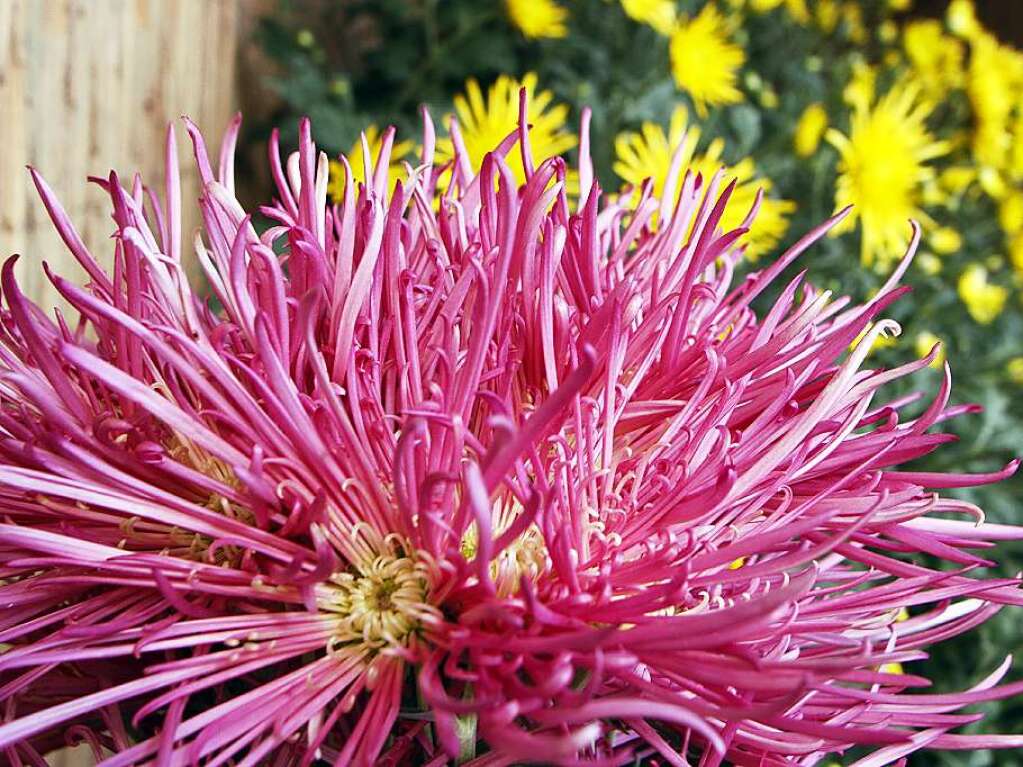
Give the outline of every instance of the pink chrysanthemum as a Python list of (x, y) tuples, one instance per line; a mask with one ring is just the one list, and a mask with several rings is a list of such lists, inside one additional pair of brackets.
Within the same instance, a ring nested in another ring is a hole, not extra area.
[[(977, 626), (1005, 604), (1023, 604), (1018, 580), (979, 577), (990, 562), (970, 551), (1023, 532), (982, 522), (980, 510), (931, 491), (998, 480), (1016, 468), (977, 477), (892, 470), (950, 439), (928, 428), (969, 408), (948, 407), (949, 379), (918, 416), (902, 415), (914, 398), (878, 403), (881, 386), (926, 366), (931, 357), (891, 370), (860, 369), (875, 337), (898, 328), (880, 315), (898, 297), (907, 259), (872, 301), (859, 307), (793, 279), (762, 318), (750, 306), (756, 296), (844, 214), (817, 228), (766, 269), (730, 286), (746, 230), (718, 230), (731, 187), (673, 170), (662, 198), (604, 199), (593, 179), (584, 124), (578, 204), (565, 198), (563, 159), (532, 166), (526, 127), (509, 136), (473, 177), (466, 161), (434, 167), (434, 131), (427, 117), (420, 165), (388, 191), (390, 131), (363, 188), (349, 185), (339, 206), (327, 206), (328, 163), (302, 124), (299, 151), (282, 164), (275, 136), (269, 153), (278, 199), (260, 212), (273, 222), (261, 235), (233, 195), (232, 156), (239, 123), (230, 126), (215, 174), (199, 133), (189, 125), (202, 182), (203, 229), (194, 244), (216, 304), (190, 289), (181, 264), (181, 209), (173, 131), (168, 134), (166, 187), (161, 195), (137, 181), (99, 180), (114, 205), (113, 271), (100, 268), (40, 176), (32, 175), (62, 239), (90, 276), (85, 289), (50, 275), (80, 319), (52, 318), (20, 294), (10, 261), (4, 269), (0, 346), (0, 750), (7, 763), (35, 765), (66, 740), (86, 740), (103, 765), (447, 764), (452, 757), (483, 766), (528, 761), (621, 765), (652, 757), (674, 765), (810, 765), (857, 745), (869, 748), (861, 766), (890, 764), (916, 749), (1023, 746), (1022, 736), (961, 736), (949, 731), (978, 717), (961, 706), (1019, 693), (1023, 684), (999, 685), (1008, 663), (965, 693), (918, 694), (927, 681), (911, 671), (927, 646)], [(528, 180), (518, 188), (503, 157), (520, 150)], [(938, 570), (911, 554), (946, 561)]]

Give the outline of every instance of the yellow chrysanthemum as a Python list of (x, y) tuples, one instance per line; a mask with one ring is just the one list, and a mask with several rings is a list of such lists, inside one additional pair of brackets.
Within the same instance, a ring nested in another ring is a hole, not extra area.
[(969, 39), (983, 30), (977, 18), (972, 0), (952, 0), (946, 11), (946, 18), (949, 28), (958, 36)]
[(919, 268), (926, 274), (930, 276), (934, 276), (941, 273), (943, 269), (943, 265), (941, 259), (932, 253), (928, 252), (921, 252), (916, 257), (914, 261), (915, 265)]
[(1009, 258), (1017, 274), (1023, 277), (1023, 232), (1018, 232), (1008, 237), (1008, 244)]
[[(905, 673), (902, 663), (896, 662), (886, 663), (881, 665), (878, 670), (883, 673), (896, 674), (900, 675)], [(896, 616), (896, 623), (907, 621), (910, 617), (908, 610), (903, 607)], [(939, 352), (939, 356), (943, 357), (943, 352)], [(930, 349), (927, 350), (922, 356), (924, 356)], [(925, 333), (924, 335), (930, 335)]]
[(1011, 359), (1007, 362), (1006, 368), (1009, 378), (1012, 382), (1019, 385), (1023, 385), (1023, 356), (1019, 356)]
[[(701, 174), (707, 180), (724, 165), (721, 158), (725, 142), (715, 138), (701, 155), (695, 152), (700, 138), (700, 127), (688, 124), (688, 113), (684, 106), (677, 106), (673, 113), (667, 134), (662, 126), (644, 122), (639, 132), (624, 132), (616, 138), (614, 171), (627, 183), (637, 187), (648, 178), (652, 180), (655, 194), (660, 194), (664, 188), (675, 148), (683, 143), (681, 167)], [(758, 176), (752, 159), (746, 158), (726, 168), (726, 179), (736, 178), (737, 184), (723, 215), (721, 225), (726, 230), (736, 228), (742, 223), (754, 202), (758, 189), (763, 189), (765, 193), (759, 212), (746, 239), (748, 256), (753, 260), (773, 248), (784, 235), (788, 226), (788, 218), (795, 209), (794, 202), (766, 197), (771, 188), (771, 180)]]
[(849, 81), (843, 89), (842, 95), (844, 102), (855, 108), (866, 109), (874, 99), (877, 76), (877, 69), (862, 60), (858, 60), (853, 63), (852, 74)]
[(937, 253), (941, 255), (946, 255), (954, 253), (960, 250), (962, 246), (962, 239), (960, 234), (954, 229), (950, 227), (939, 227), (930, 233), (928, 240), (931, 248)]
[[(528, 98), (528, 121), (532, 127), (529, 138), (532, 159), (535, 166), (548, 158), (562, 154), (577, 145), (577, 137), (564, 129), (569, 111), (568, 105), (553, 103), (553, 94), (548, 90), (537, 91), (537, 74), (528, 72), (521, 81), (503, 74), (489, 87), (485, 99), (479, 83), (474, 79), (467, 81), (465, 94), (455, 96), (454, 105), (466, 151), (473, 171), (479, 171), (484, 156), (508, 136), (518, 125), (519, 89), (525, 87)], [(526, 180), (519, 150), (515, 149), (507, 155), (507, 161), (519, 184)], [(437, 161), (441, 163), (449, 161), (455, 156), (451, 138), (440, 138), (437, 142)]]
[(742, 94), (737, 87), (738, 72), (745, 60), (745, 54), (742, 48), (731, 41), (729, 25), (714, 4), (706, 5), (696, 17), (679, 25), (670, 39), (669, 52), (672, 71), (677, 86), (691, 95), (700, 116), (706, 116), (708, 105), (715, 106), (736, 103), (742, 101)]
[(666, 36), (670, 35), (676, 25), (676, 8), (674, 0), (621, 0), (622, 7), (626, 14), (634, 20), (649, 26), (661, 34)]
[[(405, 168), (401, 161), (411, 153), (415, 145), (413, 141), (404, 140), (393, 143), (388, 170), (388, 186), (392, 188), (396, 181), (405, 177)], [(360, 137), (345, 155), (352, 170), (353, 185), (366, 184), (366, 170), (363, 143)], [(343, 198), (346, 179), (343, 163), (331, 159), (327, 194), (335, 201), (339, 201)], [(376, 124), (368, 126), (364, 131), (365, 143), (371, 162), (375, 163), (382, 145), (382, 135)]]
[(883, 270), (904, 251), (909, 232), (908, 219), (931, 222), (919, 205), (922, 185), (934, 176), (934, 171), (927, 162), (948, 152), (948, 143), (935, 140), (924, 124), (933, 107), (928, 103), (920, 101), (918, 87), (899, 83), (871, 109), (861, 104), (854, 108), (849, 136), (831, 128), (826, 135), (827, 139), (839, 152), (838, 179), (836, 189), (836, 207), (854, 205), (853, 211), (833, 233), (848, 232), (858, 221), (862, 223), (861, 255), (864, 265), (877, 265)]
[[(922, 331), (916, 336), (915, 343), (915, 351), (918, 357), (922, 358), (929, 354), (933, 347), (942, 340), (939, 337), (929, 331)], [(934, 359), (930, 364), (930, 367), (937, 368), (941, 368), (945, 361), (946, 355), (944, 343), (942, 345)]]
[(959, 278), (957, 287), (959, 295), (971, 317), (977, 322), (984, 325), (989, 324), (1001, 313), (1008, 295), (1008, 291), (1005, 287), (988, 282), (988, 272), (984, 267), (978, 264), (971, 264), (964, 271)]
[(815, 8), (815, 19), (817, 24), (825, 33), (830, 34), (835, 30), (838, 24), (841, 10), (837, 0), (819, 0)]
[(1023, 86), (1023, 54), (1008, 46), (1002, 45), (994, 36), (980, 30), (971, 40), (970, 63), (967, 74), (967, 92), (976, 119), (976, 127), (973, 137), (973, 154), (980, 165), (997, 169), (1006, 167), (1013, 141), (1012, 130), (1013, 111), (1018, 104)]
[(849, 40), (857, 45), (861, 45), (865, 43), (867, 39), (867, 29), (864, 22), (862, 9), (859, 2), (848, 1), (842, 4), (841, 15)]
[(897, 24), (890, 19), (886, 19), (878, 26), (877, 31), (878, 38), (882, 43), (890, 44), (897, 41), (899, 29)]
[(815, 153), (828, 125), (828, 115), (823, 105), (818, 102), (809, 105), (802, 113), (797, 123), (794, 134), (794, 147), (797, 154), (802, 157), (809, 157)]
[[(868, 355), (872, 355), (877, 352), (884, 349), (892, 348), (898, 345), (898, 337), (895, 335), (888, 335), (882, 332), (874, 338), (868, 351)], [(873, 323), (868, 323), (850, 344), (848, 348), (850, 352), (856, 349), (859, 344), (868, 334), (873, 326)]]
[(563, 38), (567, 36), (568, 30), (565, 22), (569, 17), (568, 11), (552, 0), (505, 0), (506, 11), (511, 21), (522, 33), (526, 38)]
[(1000, 200), (998, 217), (1001, 227), (1006, 234), (1013, 235), (1023, 231), (1023, 191), (1015, 190)]
[(926, 92), (934, 97), (942, 97), (951, 89), (961, 87), (964, 77), (963, 64), (964, 52), (962, 43), (955, 38), (945, 34), (941, 23), (935, 20), (923, 20), (909, 23), (904, 30), (903, 44), (908, 60)]
[(1005, 170), (1009, 177), (1018, 184), (1023, 178), (1023, 87), (1017, 97), (1016, 110), (1010, 129), (1012, 137), (1007, 157)]
[(790, 16), (797, 22), (801, 24), (807, 24), (811, 20), (811, 16), (807, 6), (806, 0), (750, 0), (750, 5), (751, 9), (759, 13), (764, 13), (772, 10), (784, 4)]
[(942, 171), (939, 177), (939, 181), (940, 185), (945, 192), (955, 195), (959, 195), (966, 191), (967, 188), (976, 181), (978, 176), (976, 168), (969, 166), (952, 166)]

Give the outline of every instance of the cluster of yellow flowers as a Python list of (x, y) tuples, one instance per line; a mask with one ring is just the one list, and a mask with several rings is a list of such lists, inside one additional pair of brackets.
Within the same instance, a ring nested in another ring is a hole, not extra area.
[[(973, 118), (969, 137), (956, 137), (969, 145), (969, 156), (943, 172), (938, 185), (930, 194), (934, 202), (954, 208), (960, 196), (976, 187), (993, 199), (999, 208), (999, 219), (1005, 234), (1006, 249), (1019, 277), (1023, 275), (1023, 144), (1023, 53), (1001, 43), (978, 22), (972, 0), (952, 0), (943, 26), (939, 21), (919, 21), (908, 25), (904, 37), (904, 49), (914, 78), (937, 99), (959, 91), (965, 92)], [(1009, 293), (1005, 286), (990, 283), (988, 264), (972, 263), (958, 277), (958, 292), (972, 318), (982, 324), (990, 323), (1003, 311)], [(996, 255), (987, 260), (996, 266), (1003, 260)]]
[[(822, 104), (813, 104), (803, 113), (794, 133), (794, 152), (805, 157), (815, 154), (822, 136), (839, 152), (836, 206), (854, 205), (854, 212), (836, 234), (860, 224), (863, 264), (885, 272), (904, 249), (907, 236), (906, 219), (913, 218), (924, 226), (929, 250), (918, 261), (932, 275), (942, 271), (942, 256), (961, 251), (962, 237), (954, 228), (938, 225), (926, 211), (942, 209), (941, 219), (952, 219), (964, 195), (987, 194), (997, 203), (1007, 251), (1020, 281), (1023, 277), (1023, 54), (999, 41), (979, 23), (972, 0), (952, 0), (944, 20), (914, 20), (886, 34), (883, 23), (878, 37), (892, 46), (878, 65), (858, 64), (842, 95), (851, 112), (848, 133), (826, 128), (829, 118)], [(1005, 308), (1010, 291), (991, 277), (1004, 260), (994, 253), (982, 262), (968, 262), (954, 278), (958, 295), (971, 319), (985, 325), (994, 321)], [(973, 118), (966, 132), (936, 138), (928, 124), (933, 112), (956, 93), (964, 94)], [(922, 355), (939, 339), (925, 330), (917, 336), (916, 349)], [(1009, 378), (1023, 382), (1023, 357), (1009, 362)], [(876, 86), (882, 69), (895, 81), (886, 92), (878, 96)]]
[[(674, 0), (619, 0), (625, 15), (667, 37), (671, 72), (677, 87), (691, 98), (699, 117), (706, 117), (709, 109), (742, 101), (738, 76), (745, 62), (745, 50), (733, 39), (739, 17), (722, 11), (711, 1), (691, 18), (678, 14)], [(614, 169), (625, 183), (636, 189), (649, 177), (658, 192), (664, 187), (674, 147), (684, 140), (682, 165), (708, 178), (723, 167), (724, 144), (719, 138), (700, 150), (700, 126), (690, 123), (688, 111), (681, 105), (675, 109), (668, 127), (645, 122), (638, 132), (625, 132), (616, 138)], [(728, 176), (738, 181), (725, 215), (724, 226), (736, 226), (745, 218), (761, 189), (765, 195), (747, 246), (747, 254), (753, 259), (773, 248), (784, 235), (795, 203), (770, 197), (771, 181), (759, 174), (752, 159), (744, 158), (726, 168)], [(508, 16), (526, 38), (560, 38), (566, 34), (567, 10), (553, 0), (506, 0)], [(559, 142), (546, 140), (554, 135), (542, 130), (531, 137), (534, 151), (542, 158), (554, 153)], [(478, 136), (481, 145), (491, 144), (514, 127), (514, 108), (497, 130), (495, 119), (492, 133)], [(491, 113), (505, 111), (514, 94), (497, 96), (493, 88), (487, 107)], [(807, 14), (804, 0), (783, 0), (792, 12)], [(783, 1), (756, 0), (764, 10)], [(456, 102), (456, 109), (464, 120), (466, 109)], [(506, 94), (501, 84), (506, 78), (500, 78), (495, 89)], [(477, 136), (466, 136), (467, 146)]]
[[(947, 271), (943, 257), (960, 252), (963, 239), (955, 228), (935, 222), (951, 220), (965, 196), (987, 195), (998, 207), (1008, 260), (996, 254), (958, 268), (950, 277), (968, 314), (978, 323), (989, 324), (1003, 311), (1010, 294), (999, 271), (1002, 264), (1011, 263), (1023, 283), (1023, 53), (1001, 43), (978, 22), (972, 0), (953, 0), (944, 19), (911, 20), (900, 27), (891, 18), (868, 30), (860, 3), (842, 0), (709, 0), (692, 16), (678, 13), (675, 0), (618, 0), (626, 16), (666, 37), (670, 73), (677, 88), (688, 96), (700, 121), (715, 109), (742, 102), (751, 93), (766, 110), (778, 106), (778, 96), (748, 66), (740, 26), (749, 14), (787, 13), (794, 22), (831, 35), (838, 28), (855, 47), (875, 35), (882, 44), (880, 60), (856, 59), (839, 105), (816, 102), (807, 106), (793, 128), (792, 150), (799, 158), (811, 158), (828, 146), (836, 158), (835, 208), (853, 205), (853, 212), (833, 234), (859, 228), (862, 265), (884, 274), (903, 253), (909, 236), (908, 218), (921, 222), (927, 246), (917, 262), (931, 276)], [(531, 147), (535, 163), (573, 148), (579, 140), (567, 125), (569, 108), (539, 86), (536, 73), (519, 78), (503, 75), (485, 91), (472, 79), (454, 102), (466, 153), (477, 170), (485, 152), (514, 130), (518, 117), (518, 90), (524, 86), (530, 95)], [(680, 103), (666, 126), (647, 122), (616, 137), (614, 169), (628, 194), (649, 179), (657, 192), (664, 188), (674, 149), (681, 144), (682, 166), (709, 177), (726, 165), (722, 140), (701, 144), (701, 128)], [(784, 237), (796, 204), (772, 194), (772, 183), (747, 156), (727, 165), (727, 175), (738, 180), (723, 225), (739, 225), (762, 189), (764, 197), (746, 250), (753, 259), (771, 250)], [(504, 0), (508, 18), (526, 38), (563, 38), (569, 33), (570, 13), (558, 0)], [(953, 93), (961, 93), (974, 119), (967, 131), (937, 134), (932, 116)], [(373, 125), (349, 155), (354, 180), (362, 181), (364, 157), (378, 153), (383, 137)], [(409, 141), (394, 146), (392, 175), (397, 178), (414, 147)], [(925, 330), (916, 339), (917, 350), (926, 354), (938, 339)], [(438, 140), (438, 159), (453, 158), (452, 137)], [(341, 165), (335, 165), (332, 192), (338, 196), (345, 180)], [(1010, 364), (1010, 377), (1023, 382), (1022, 357)], [(513, 172), (522, 180), (521, 158), (514, 152), (508, 156)], [(906, 11), (912, 0), (886, 0), (891, 11)]]
[[(457, 140), (461, 141), (474, 172), (478, 172), (487, 152), (502, 142), (518, 126), (519, 92), (524, 87), (527, 93), (530, 145), (533, 163), (537, 165), (547, 158), (563, 154), (576, 146), (579, 138), (566, 128), (569, 112), (567, 104), (554, 103), (554, 95), (548, 90), (539, 90), (537, 74), (528, 73), (520, 79), (502, 75), (484, 92), (476, 79), (466, 82), (465, 93), (453, 97), (459, 131)], [(345, 156), (350, 164), (353, 184), (365, 183), (365, 157), (376, 159), (383, 145), (384, 138), (377, 125), (370, 125)], [(402, 141), (393, 145), (390, 157), (389, 184), (406, 175), (404, 164), (419, 150), (412, 141)], [(347, 176), (340, 161), (332, 161), (328, 192), (334, 200), (342, 199)], [(454, 157), (454, 136), (444, 136), (437, 139), (435, 160), (439, 164), (449, 163)], [(526, 178), (520, 152), (508, 153), (507, 159), (511, 170), (520, 184)], [(569, 188), (579, 180), (570, 174), (567, 180)]]

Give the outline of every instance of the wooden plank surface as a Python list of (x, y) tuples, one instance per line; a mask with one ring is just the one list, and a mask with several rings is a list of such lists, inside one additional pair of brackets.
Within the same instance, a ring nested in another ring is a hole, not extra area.
[[(36, 166), (59, 196), (89, 248), (103, 262), (110, 263), (112, 226), (104, 193), (85, 181), (88, 175), (105, 176), (112, 167), (128, 182), (137, 169), (151, 185), (163, 186), (163, 137), (167, 122), (189, 114), (215, 146), (237, 103), (236, 53), (241, 29), (252, 16), (252, 0), (0, 0), (0, 258), (20, 253), (19, 274), (23, 291), (46, 307), (60, 302), (40, 269), (44, 260), (59, 273), (78, 279), (81, 275), (47, 218), (24, 166)], [(180, 130), (178, 155), (182, 158), (185, 242), (198, 221), (193, 201), (199, 192), (197, 176), (190, 162), (191, 151)], [(90, 767), (94, 762), (87, 746), (49, 756), (52, 767)]]
[[(0, 0), (0, 258), (20, 252), (19, 275), (26, 293), (45, 304), (57, 299), (39, 267), (43, 259), (68, 276), (80, 276), (46, 217), (24, 166), (33, 164), (56, 191), (91, 251), (103, 260), (112, 254), (109, 238), (112, 228), (104, 194), (85, 179), (89, 175), (105, 176), (112, 167), (128, 182), (137, 169), (151, 185), (163, 185), (162, 146), (167, 122), (187, 113), (215, 145), (236, 104), (236, 52), (243, 0)], [(189, 162), (182, 162), (183, 201), (193, 200), (198, 193), (197, 176)], [(197, 221), (193, 205), (185, 204), (185, 243)], [(187, 161), (191, 150), (179, 134), (179, 155)]]

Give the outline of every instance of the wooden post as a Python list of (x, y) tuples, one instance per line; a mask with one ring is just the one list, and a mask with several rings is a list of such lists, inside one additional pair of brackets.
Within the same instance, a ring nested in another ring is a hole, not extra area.
[[(44, 260), (60, 273), (78, 280), (81, 275), (47, 219), (24, 165), (35, 166), (55, 190), (91, 251), (104, 263), (110, 264), (112, 224), (103, 192), (85, 180), (88, 175), (106, 176), (111, 168), (117, 170), (126, 186), (137, 169), (150, 186), (163, 187), (162, 147), (167, 123), (187, 113), (199, 126), (215, 148), (236, 104), (236, 55), (242, 0), (0, 0), (0, 258), (21, 253), (19, 268), (22, 290), (45, 307), (57, 303), (57, 296), (40, 269)], [(184, 210), (184, 242), (189, 243), (197, 220), (194, 203), (199, 185), (182, 130), (179, 134)]]

